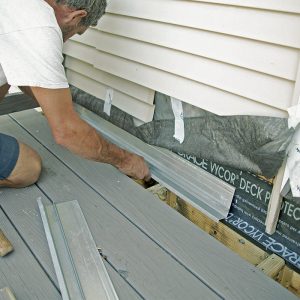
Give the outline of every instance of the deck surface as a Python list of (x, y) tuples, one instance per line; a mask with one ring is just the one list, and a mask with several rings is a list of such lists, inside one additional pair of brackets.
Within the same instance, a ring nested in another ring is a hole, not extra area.
[(58, 283), (56, 278), (37, 205), (37, 199), (41, 198), (44, 204), (57, 203), (70, 200), (78, 200), (96, 243), (107, 257), (106, 266), (120, 299), (188, 300), (197, 299), (273, 299), (297, 299), (296, 297), (247, 263), (141, 187), (109, 165), (96, 163), (79, 158), (54, 143), (45, 118), (40, 113), (30, 110), (0, 117), (0, 132), (12, 135), (37, 150), (43, 159), (43, 170), (41, 178), (36, 185), (23, 189), (0, 189), (0, 228), (4, 231), (15, 247), (15, 251), (7, 257), (0, 259), (0, 288), (7, 286), (13, 290), (17, 298), (22, 300), (45, 299), (61, 299)]

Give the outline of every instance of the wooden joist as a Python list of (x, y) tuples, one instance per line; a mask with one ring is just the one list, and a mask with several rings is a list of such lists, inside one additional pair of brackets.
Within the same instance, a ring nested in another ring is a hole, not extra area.
[(278, 276), (280, 272), (283, 268), (285, 264), (285, 261), (281, 258), (278, 256), (274, 254), (272, 254), (266, 259), (260, 263), (257, 267), (259, 269), (268, 276), (274, 279)]
[(270, 200), (269, 202), (267, 215), (265, 223), (266, 227), (266, 233), (271, 234), (272, 234), (276, 231), (276, 227), (278, 222), (279, 215), (283, 198), (280, 193), (283, 178), (286, 165), (286, 160), (282, 165), (278, 172), (277, 176), (276, 176), (273, 184), (273, 188)]

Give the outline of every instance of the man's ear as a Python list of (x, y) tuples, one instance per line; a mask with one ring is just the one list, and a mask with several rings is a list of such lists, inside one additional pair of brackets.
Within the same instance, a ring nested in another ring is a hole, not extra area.
[(68, 13), (65, 17), (65, 24), (72, 25), (78, 25), (82, 18), (86, 17), (87, 16), (87, 12), (84, 10), (76, 10)]

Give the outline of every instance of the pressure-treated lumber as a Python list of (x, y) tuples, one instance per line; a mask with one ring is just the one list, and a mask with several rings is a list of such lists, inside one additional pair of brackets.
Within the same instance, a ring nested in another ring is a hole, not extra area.
[(283, 268), (285, 264), (285, 261), (280, 257), (274, 254), (272, 254), (265, 260), (260, 263), (257, 267), (257, 268), (263, 272), (268, 276), (274, 279), (278, 276), (280, 272)]
[(291, 279), (289, 283), (288, 284), (288, 289), (300, 297), (300, 274), (295, 272), (292, 272)]
[[(55, 144), (49, 137), (50, 132), (45, 120), (42, 116), (34, 117), (34, 112), (28, 113), (24, 112), (13, 115), (16, 119), (58, 157), (77, 175), (64, 171), (61, 175), (61, 169), (57, 167), (55, 161), (51, 160), (42, 153), (45, 167), (51, 175), (51, 170), (56, 170), (56, 176), (50, 176), (51, 182), (47, 181), (47, 186), (44, 177), (39, 183), (47, 194), (54, 196), (58, 199), (66, 197), (70, 199), (77, 199), (84, 198), (83, 203), (87, 220), (92, 219), (102, 220), (104, 224), (110, 224), (109, 229), (113, 231), (115, 219), (108, 214), (107, 205), (113, 207), (137, 228), (149, 237), (156, 243), (156, 248), (162, 249), (193, 274), (204, 281), (226, 299), (279, 299), (293, 297), (274, 282), (259, 271), (247, 264), (241, 259), (193, 225), (187, 220), (156, 199), (151, 193), (146, 193), (142, 188), (110, 166), (103, 164), (98, 164), (75, 157)], [(135, 287), (139, 288), (140, 278), (133, 278), (135, 274), (144, 278), (145, 274), (141, 275), (130, 262), (132, 258), (136, 262), (140, 261), (140, 251), (148, 253), (151, 249), (143, 250), (140, 244), (136, 244), (124, 253), (121, 248), (117, 258), (114, 253), (116, 248), (105, 251), (112, 263), (120, 264), (120, 258), (130, 268), (127, 280), (135, 283)], [(119, 233), (114, 231), (113, 236), (106, 236), (107, 239), (120, 240), (127, 231), (123, 223), (118, 222)], [(77, 176), (81, 177), (97, 194), (97, 200), (87, 191), (82, 188)], [(166, 274), (160, 259), (161, 275), (165, 284), (166, 277), (172, 273), (170, 280), (173, 284), (173, 272)], [(93, 234), (93, 230), (99, 231), (99, 239), (104, 232), (96, 223), (89, 224)], [(173, 285), (177, 292), (177, 288), (186, 290), (185, 284), (181, 285), (185, 276)], [(155, 286), (158, 291), (166, 288), (161, 286), (160, 280), (151, 283), (151, 287)], [(155, 264), (157, 256), (151, 258), (150, 273)], [(126, 237), (131, 242), (133, 227)], [(150, 287), (142, 285), (143, 293)], [(62, 187), (58, 190), (54, 190), (58, 183)], [(73, 185), (77, 186), (76, 192), (71, 189)], [(105, 198), (106, 203), (101, 201), (101, 196)], [(239, 282), (238, 287), (231, 282)], [(249, 291), (249, 282), (252, 287)], [(187, 298), (187, 293), (182, 297)], [(178, 298), (182, 296), (180, 291)], [(148, 264), (147, 260), (142, 262)], [(196, 299), (200, 299), (198, 294)]]
[(265, 231), (269, 234), (273, 234), (276, 230), (276, 228), (278, 221), (280, 211), (283, 198), (280, 193), (283, 178), (286, 165), (286, 161), (284, 161), (278, 172), (277, 176), (275, 178), (273, 185), (272, 193), (269, 201), (267, 214), (265, 222), (266, 227)]
[(168, 192), (168, 191), (165, 187), (160, 184), (157, 184), (149, 188), (147, 188), (147, 192), (148, 191), (152, 193), (157, 196), (160, 200), (165, 201), (167, 200)]

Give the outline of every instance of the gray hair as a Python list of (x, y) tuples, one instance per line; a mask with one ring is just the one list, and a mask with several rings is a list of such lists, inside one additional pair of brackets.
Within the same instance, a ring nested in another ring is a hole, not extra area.
[(107, 4), (106, 0), (56, 0), (57, 5), (58, 4), (66, 5), (69, 7), (76, 9), (76, 10), (81, 9), (85, 10), (87, 12), (87, 16), (81, 19), (81, 25), (86, 26), (96, 26), (98, 21), (101, 17), (103, 15), (104, 15)]

